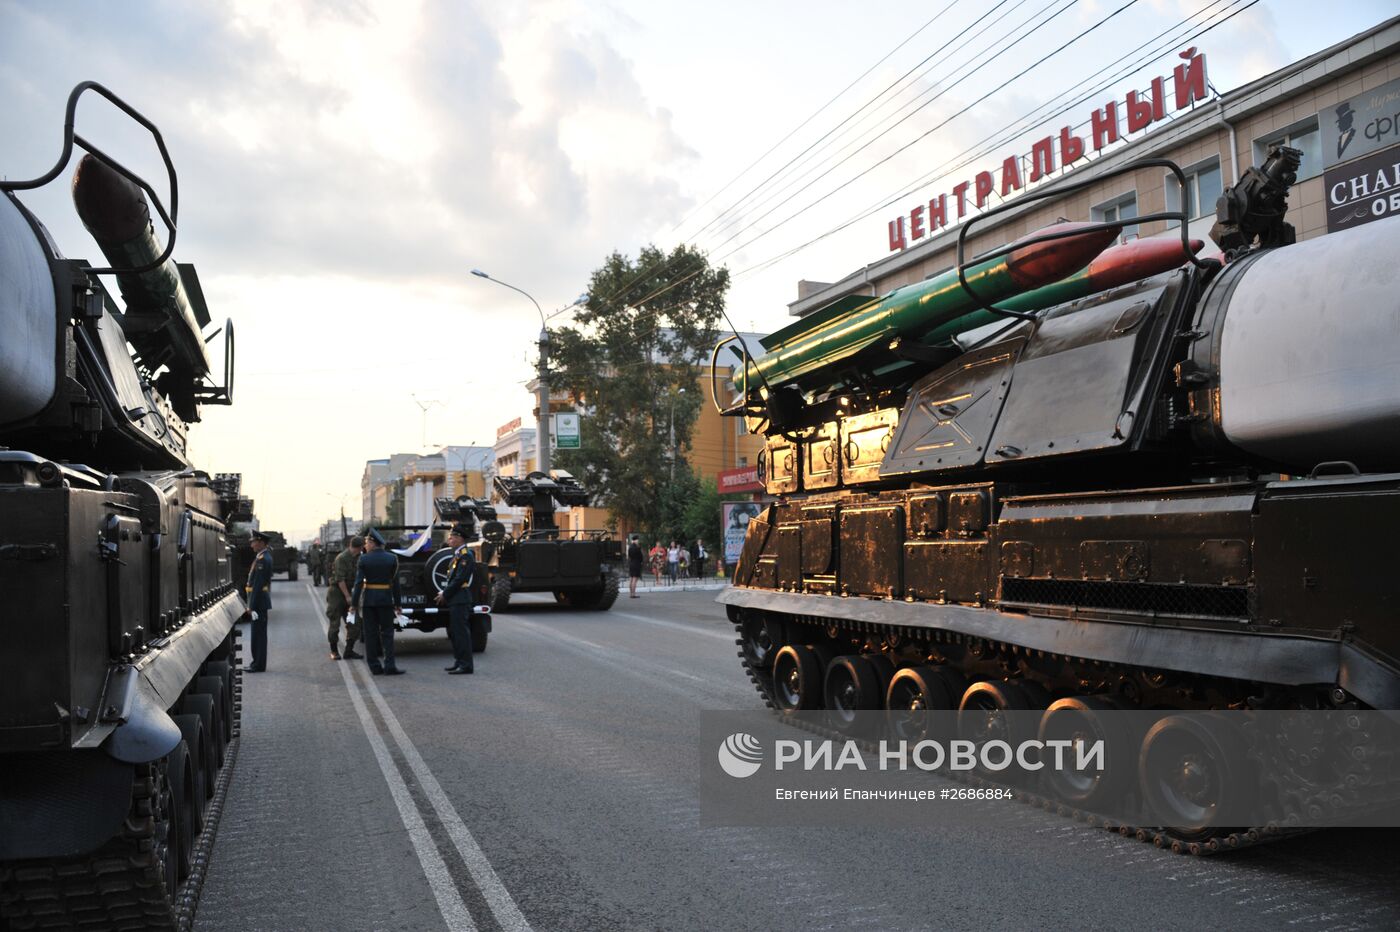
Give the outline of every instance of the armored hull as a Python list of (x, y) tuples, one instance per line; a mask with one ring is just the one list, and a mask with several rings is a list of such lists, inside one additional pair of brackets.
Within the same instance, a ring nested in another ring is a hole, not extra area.
[[(903, 381), (887, 381), (860, 395), (858, 378), (833, 373), (829, 386), (768, 417), (757, 394), (728, 409), (769, 435), (760, 472), (775, 502), (750, 524), (732, 588), (720, 596), (739, 635), (742, 661), (765, 703), (779, 710), (1043, 709), (1061, 699), (1092, 709), (1400, 709), (1400, 595), (1385, 542), (1400, 513), (1400, 310), (1396, 297), (1400, 220), (1300, 244), (1260, 243), (1220, 264), (1202, 261), (1013, 320), (942, 362), (931, 355)], [(1145, 835), (1184, 850), (1260, 836), (1241, 828), (1186, 832), (1162, 826)], [(1348, 789), (1321, 778), (1309, 791), (1336, 800)]]
[[(66, 165), (73, 140), (71, 113), (79, 95), (90, 90), (135, 113), (104, 88), (88, 83), (73, 91), (64, 156), (45, 179), (0, 183), (0, 309), (8, 339), (0, 389), (0, 574), (7, 645), (0, 661), (0, 918), (7, 928), (173, 929), (192, 918), (238, 743), (241, 681), (234, 624), (244, 609), (231, 575), (226, 523), (237, 508), (237, 476), (211, 477), (193, 468), (185, 453), (186, 424), (203, 404), (229, 401), (231, 341), (223, 388), (211, 388), (202, 327), (209, 322), (192, 267), (172, 263), (151, 222), (146, 183), (109, 163), (91, 144), (73, 182), (82, 217), (114, 268), (61, 257), (40, 223), (11, 192), (48, 182)], [(102, 285), (106, 273), (119, 275), (125, 308)]]

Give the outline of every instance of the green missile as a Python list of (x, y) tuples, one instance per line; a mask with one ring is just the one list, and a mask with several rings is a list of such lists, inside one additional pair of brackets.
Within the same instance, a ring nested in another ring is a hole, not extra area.
[[(1114, 287), (1149, 277), (1180, 266), (1189, 258), (1179, 238), (1162, 237), (1150, 239), (1139, 239), (1108, 248), (1075, 274), (1054, 283), (1022, 293), (996, 303), (998, 307), (1024, 313), (1036, 312)], [(964, 332), (1009, 318), (982, 309), (942, 324), (924, 336), (923, 341), (931, 345), (945, 342)], [(1190, 240), (1191, 254), (1198, 252), (1203, 246), (1202, 240)]]
[[(899, 337), (914, 338), (951, 321), (970, 315), (980, 305), (961, 285), (955, 268), (928, 280), (900, 288), (861, 307), (831, 316), (819, 314), (778, 331), (761, 341), (769, 352), (760, 360), (745, 366), (742, 388), (746, 394), (755, 383), (771, 388), (794, 383), (802, 387), (817, 387), (831, 379), (821, 377), (876, 344)], [(1057, 224), (1036, 232), (1034, 236), (1086, 227), (1085, 232), (1060, 239), (1020, 247), (1003, 256), (964, 267), (968, 285), (982, 301), (998, 303), (1023, 292), (1054, 282), (1085, 266), (1119, 236), (1120, 228), (1078, 223)]]

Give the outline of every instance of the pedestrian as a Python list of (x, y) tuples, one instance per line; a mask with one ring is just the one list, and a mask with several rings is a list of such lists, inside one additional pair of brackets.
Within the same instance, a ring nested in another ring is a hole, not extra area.
[[(337, 554), (330, 570), (326, 600), (326, 615), (329, 621), (328, 634), (331, 659), (361, 659), (362, 655), (355, 652), (354, 647), (360, 636), (360, 621), (350, 621), (348, 615), (350, 607), (353, 603), (351, 589), (357, 575), (357, 565), (365, 543), (364, 538), (357, 536), (350, 539), (349, 547)], [(346, 647), (343, 654), (338, 651), (339, 633), (342, 622), (346, 625)]]
[(468, 532), (461, 524), (452, 526), (446, 542), (454, 551), (448, 567), (448, 577), (436, 599), (438, 605), (446, 605), (449, 612), (448, 635), (454, 651), (454, 664), (444, 669), (450, 674), (470, 674), (474, 673), (473, 650), (470, 623), (474, 602), (471, 588), (477, 563), (467, 542)]
[(629, 598), (638, 598), (636, 591), (642, 571), (643, 555), (640, 543), (639, 536), (634, 534), (629, 540), (627, 552), (629, 579)]
[(394, 651), (394, 616), (401, 612), (401, 598), (398, 576), (398, 558), (386, 549), (384, 539), (376, 529), (371, 528), (366, 537), (364, 554), (360, 557), (352, 597), (352, 607), (357, 608), (364, 630), (368, 666), (374, 675), (397, 675), (407, 672), (397, 668)]
[(692, 564), (694, 575), (698, 580), (704, 577), (704, 567), (708, 554), (704, 546), (703, 539), (696, 539), (692, 551)]
[(670, 585), (675, 585), (677, 580), (678, 566), (680, 555), (680, 548), (677, 542), (673, 539), (669, 547), (666, 552), (667, 558), (667, 570)]
[(267, 623), (271, 606), (270, 587), (273, 575), (273, 558), (268, 546), (271, 537), (259, 531), (253, 531), (250, 543), (255, 556), (250, 566), (245, 590), (252, 624), (252, 663), (246, 668), (249, 673), (265, 672), (267, 656)]
[(660, 587), (661, 577), (666, 561), (666, 552), (659, 538), (649, 553), (651, 571), (654, 577), (654, 585)]
[(681, 545), (678, 549), (678, 561), (677, 568), (678, 576), (682, 579), (689, 578), (690, 574), (690, 557), (687, 548)]

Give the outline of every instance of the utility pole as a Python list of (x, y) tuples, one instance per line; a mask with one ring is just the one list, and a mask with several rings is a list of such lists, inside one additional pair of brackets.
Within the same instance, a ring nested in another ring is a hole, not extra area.
[(548, 383), (549, 372), (548, 363), (549, 338), (542, 314), (542, 325), (538, 342), (537, 387), (537, 469), (548, 474), (551, 468), (549, 415), (550, 397)]

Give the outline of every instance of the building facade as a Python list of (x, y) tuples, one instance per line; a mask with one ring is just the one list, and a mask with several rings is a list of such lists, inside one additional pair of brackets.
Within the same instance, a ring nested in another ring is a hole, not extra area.
[[(802, 281), (789, 312), (802, 317), (852, 295), (880, 295), (944, 272), (956, 264), (957, 223), (972, 220), (980, 203), (986, 208), (1030, 190), (1026, 182), (1048, 166), (1060, 165), (1061, 173), (1041, 182), (1040, 192), (1089, 181), (1085, 190), (1016, 206), (980, 225), (967, 237), (967, 255), (974, 256), (1063, 219), (1124, 222), (1123, 238), (1181, 235), (1174, 222), (1130, 222), (1136, 218), (1168, 210), (1185, 210), (1190, 236), (1208, 241), (1218, 196), (1250, 167), (1261, 163), (1274, 142), (1303, 150), (1302, 166), (1289, 197), (1289, 217), (1301, 241), (1400, 210), (1400, 162), (1400, 22), (1399, 17), (1244, 86), (1217, 96), (1206, 96), (1205, 58), (1193, 49), (1182, 53), (1173, 70), (1125, 99), (1101, 103), (1084, 122), (1047, 135), (1027, 153), (990, 161), (968, 181), (916, 201), (888, 224), (890, 254), (832, 283)], [(1109, 178), (1109, 172), (1147, 158), (1172, 160), (1186, 173), (1185, 188), (1161, 166), (1143, 167)], [(1064, 171), (1063, 162), (1074, 154), (1078, 165)], [(1190, 102), (1178, 112), (1172, 108), (1185, 97)]]

